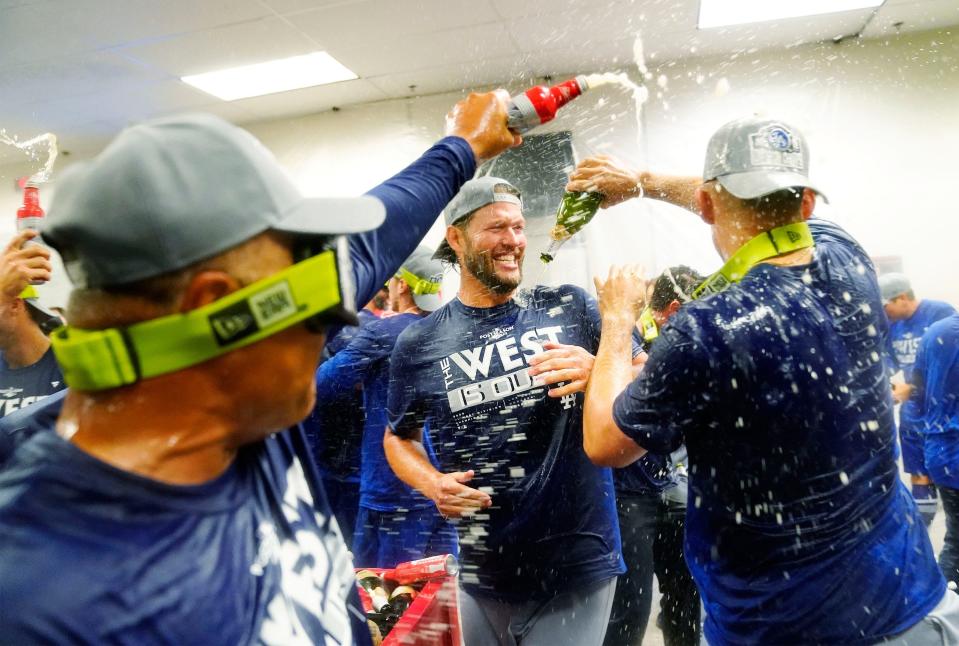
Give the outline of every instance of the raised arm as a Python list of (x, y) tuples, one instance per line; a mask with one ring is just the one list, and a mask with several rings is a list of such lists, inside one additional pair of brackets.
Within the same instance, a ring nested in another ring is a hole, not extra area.
[(521, 142), (521, 138), (507, 129), (506, 102), (507, 96), (503, 90), (473, 95), (457, 103), (447, 116), (447, 135), (401, 172), (366, 193), (380, 200), (386, 208), (386, 220), (377, 230), (350, 237), (350, 248), (353, 264), (357, 303), (366, 303), (414, 249), (461, 186), (474, 175), (477, 164)]
[(586, 191), (602, 193), (605, 197), (602, 206), (607, 208), (632, 198), (645, 196), (675, 205), (697, 214), (700, 212), (696, 196), (697, 191), (703, 184), (701, 177), (664, 175), (630, 169), (608, 156), (601, 155), (583, 159), (570, 176), (570, 181), (566, 187), (567, 191)]
[(647, 452), (620, 430), (613, 417), (613, 405), (616, 398), (631, 383), (633, 376), (633, 350), (632, 331), (644, 304), (646, 283), (636, 269), (612, 267), (606, 281), (595, 280), (599, 301), (599, 307), (602, 319), (602, 336), (586, 393), (584, 412), (584, 449), (591, 461), (602, 466), (622, 467), (630, 464)]

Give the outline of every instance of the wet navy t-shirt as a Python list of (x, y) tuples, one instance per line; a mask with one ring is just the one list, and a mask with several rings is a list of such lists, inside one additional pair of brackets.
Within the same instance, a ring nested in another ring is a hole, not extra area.
[(729, 290), (687, 305), (673, 317), (652, 349), (644, 371), (615, 402), (614, 413), (618, 426), (644, 448), (663, 453), (686, 442), (691, 462), (686, 530), (686, 560), (701, 592), (707, 613), (705, 633), (710, 643), (807, 644), (866, 644), (910, 628), (935, 606), (946, 590), (928, 538), (911, 497), (901, 482), (893, 455), (894, 432), (891, 399), (882, 356), (887, 330), (873, 269), (866, 254), (840, 227), (815, 219), (810, 223), (817, 245), (812, 264), (791, 268), (760, 264)]
[(929, 326), (920, 343), (913, 373), (913, 382), (916, 387), (910, 400), (915, 407), (918, 423), (918, 429), (924, 437), (925, 459), (927, 469), (934, 482), (939, 485), (959, 490), (959, 315), (954, 314)]
[(39, 360), (28, 366), (14, 369), (8, 366), (2, 354), (0, 354), (0, 419), (12, 412), (25, 407), (65, 387), (61, 371), (51, 348), (46, 351)]
[(571, 586), (578, 588), (623, 572), (617, 517), (610, 470), (592, 465), (582, 448), (582, 393), (552, 399), (528, 374), (528, 358), (540, 352), (547, 341), (578, 345), (595, 354), (600, 339), (599, 319), (594, 300), (579, 288), (569, 285), (556, 288), (539, 287), (491, 309), (470, 307), (455, 299), (427, 318), (410, 326), (400, 337), (392, 355), (389, 408), (391, 426), (398, 435), (407, 436), (426, 426), (442, 472), (475, 470), (477, 476), (467, 485), (490, 493), (493, 507), (458, 522), (464, 587), (475, 594), (509, 600), (548, 598)]
[[(322, 365), (317, 375), (318, 399), (320, 404), (359, 383), (363, 383), (363, 397), (366, 414), (366, 423), (362, 435), (362, 476), (360, 482), (360, 506), (379, 511), (395, 511), (399, 509), (425, 509), (434, 507), (433, 502), (401, 481), (388, 464), (383, 447), (383, 437), (388, 421), (386, 409), (389, 379), (389, 360), (399, 334), (414, 322), (422, 319), (422, 315), (406, 313), (366, 322), (354, 336), (350, 344), (332, 359)], [(425, 445), (429, 451), (428, 436)]]

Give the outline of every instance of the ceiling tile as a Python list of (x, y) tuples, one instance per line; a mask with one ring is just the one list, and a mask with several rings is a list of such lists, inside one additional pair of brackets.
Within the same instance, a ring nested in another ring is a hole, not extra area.
[(288, 14), (301, 12), (329, 6), (351, 4), (366, 2), (366, 0), (264, 0), (264, 2), (279, 14)]
[(27, 106), (41, 102), (87, 95), (98, 95), (160, 80), (165, 75), (108, 52), (78, 55), (64, 60), (0, 69), (0, 96), (11, 98), (9, 108), (15, 111), (21, 106)]
[[(354, 49), (360, 46), (376, 47), (381, 52), (383, 44), (402, 45), (412, 35), (428, 34), (502, 20), (488, 0), (366, 0), (368, 1), (335, 6), (290, 16), (291, 21), (335, 56), (335, 52), (342, 49)], [(444, 55), (443, 49), (436, 48), (433, 53), (434, 57)], [(495, 40), (486, 44), (492, 48), (498, 45)]]
[[(152, 0), (125, 0), (121, 2), (108, 2), (104, 0), (72, 0), (52, 2), (37, 2), (4, 10), (0, 26), (0, 62), (10, 64), (44, 61), (65, 55), (96, 50), (143, 40), (250, 20), (269, 15), (270, 9), (255, 0), (165, 0), (159, 3)], [(38, 38), (37, 33), (47, 37)]]
[[(930, 0), (893, 3), (888, 0), (881, 8), (877, 15), (864, 32), (867, 37), (887, 36), (902, 33), (947, 27), (959, 23), (959, 3), (955, 0)], [(894, 26), (899, 22), (903, 23), (898, 27)]]
[(513, 55), (517, 52), (501, 22), (479, 26), (443, 31), (419, 38), (409, 37), (398, 37), (377, 45), (348, 48), (332, 48), (328, 51), (338, 60), (363, 78), (393, 73), (414, 71), (447, 64), (474, 62), (479, 66), (492, 52), (497, 56)]
[(161, 69), (174, 76), (201, 73), (309, 53), (318, 49), (314, 43), (285, 20), (277, 17), (262, 19), (214, 29), (193, 32), (161, 41), (123, 49), (124, 54)]

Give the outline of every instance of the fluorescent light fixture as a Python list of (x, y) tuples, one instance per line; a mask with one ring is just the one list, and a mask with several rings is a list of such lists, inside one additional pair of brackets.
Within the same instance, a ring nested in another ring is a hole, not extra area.
[(706, 29), (734, 25), (840, 12), (877, 7), (883, 4), (884, 0), (700, 0), (698, 29)]
[(223, 100), (228, 101), (349, 80), (358, 79), (357, 75), (337, 61), (326, 52), (315, 52), (309, 54), (206, 73), (181, 77), (182, 81)]

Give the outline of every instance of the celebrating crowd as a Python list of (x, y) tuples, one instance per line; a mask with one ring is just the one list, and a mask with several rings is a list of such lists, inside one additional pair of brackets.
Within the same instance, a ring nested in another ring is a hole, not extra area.
[[(905, 275), (877, 275), (868, 254), (840, 226), (813, 215), (820, 192), (808, 179), (809, 147), (798, 129), (775, 119), (744, 118), (719, 127), (706, 146), (704, 173), (687, 178), (631, 169), (604, 155), (583, 160), (571, 174), (567, 191), (600, 193), (605, 208), (645, 195), (695, 213), (710, 230), (723, 267), (709, 277), (679, 265), (648, 281), (637, 267), (614, 267), (589, 290), (573, 285), (520, 287), (527, 247), (523, 195), (507, 177), (476, 176), (477, 165), (523, 142), (507, 125), (506, 97), (501, 90), (464, 98), (447, 115), (447, 135), (396, 175), (357, 198), (303, 198), (268, 151), (248, 133), (211, 116), (174, 117), (128, 127), (96, 158), (63, 174), (40, 234), (60, 254), (73, 287), (63, 326), (39, 305), (29, 284), (50, 278), (49, 251), (28, 232), (13, 238), (0, 262), (0, 578), (0, 643), (367, 644), (372, 638), (353, 575), (354, 566), (385, 568), (431, 555), (458, 555), (458, 614), (465, 646), (640, 644), (652, 616), (654, 574), (662, 594), (658, 620), (667, 644), (959, 644), (959, 542), (959, 315), (947, 304), (917, 299)], [(942, 499), (947, 543), (937, 561), (926, 527)], [(421, 242), (441, 213), (447, 229), (438, 250)], [(443, 273), (459, 273), (459, 293), (442, 299)], [(898, 444), (912, 490), (899, 477)]]

